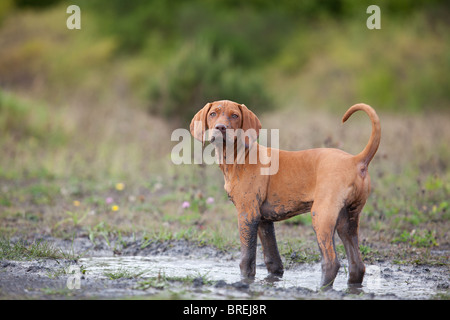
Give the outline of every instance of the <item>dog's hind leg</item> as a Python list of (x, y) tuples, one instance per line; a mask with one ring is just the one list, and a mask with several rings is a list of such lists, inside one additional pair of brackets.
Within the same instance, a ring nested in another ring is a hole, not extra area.
[(361, 258), (358, 241), (359, 217), (362, 208), (355, 210), (348, 210), (348, 208), (343, 208), (340, 213), (337, 224), (337, 228), (338, 234), (342, 241), (343, 242), (348, 260), (349, 268), (349, 274), (348, 285), (359, 285), (362, 283), (365, 272), (365, 267)]
[(318, 244), (322, 257), (322, 273), (321, 286), (323, 289), (327, 289), (331, 288), (340, 267), (340, 264), (337, 258), (334, 241), (334, 235), (337, 221), (341, 207), (337, 205), (337, 201), (329, 198), (329, 200), (323, 200), (319, 201), (315, 200), (311, 210), (312, 222), (314, 230), (316, 234)]

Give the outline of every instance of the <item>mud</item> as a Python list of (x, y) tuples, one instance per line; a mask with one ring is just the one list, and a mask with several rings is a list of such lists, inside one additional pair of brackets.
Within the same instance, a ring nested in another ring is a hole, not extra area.
[(268, 278), (261, 254), (257, 257), (257, 278), (251, 283), (241, 281), (239, 273), (239, 253), (220, 251), (208, 246), (203, 246), (185, 241), (152, 242), (148, 243), (127, 239), (117, 243), (100, 242), (94, 245), (88, 239), (81, 238), (73, 240), (46, 239), (66, 251), (79, 255), (76, 260), (62, 259), (43, 259), (27, 261), (0, 261), (0, 298), (29, 299), (108, 299), (116, 298), (183, 299), (371, 299), (430, 299), (448, 297), (450, 283), (448, 266), (431, 266), (397, 265), (387, 261), (376, 264), (366, 264), (366, 274), (362, 288), (347, 288), (347, 262), (342, 260), (342, 265), (332, 290), (324, 291), (319, 289), (320, 275), (320, 264), (296, 264), (288, 268), (282, 278)]

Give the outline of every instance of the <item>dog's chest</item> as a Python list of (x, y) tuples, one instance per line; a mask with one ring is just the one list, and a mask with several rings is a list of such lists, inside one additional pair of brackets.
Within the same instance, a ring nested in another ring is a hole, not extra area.
[(264, 201), (260, 208), (261, 216), (263, 219), (271, 221), (278, 221), (288, 219), (299, 214), (305, 213), (310, 211), (313, 202), (311, 201), (301, 202), (303, 201), (288, 201), (284, 203), (282, 202), (275, 202), (271, 203), (267, 201)]

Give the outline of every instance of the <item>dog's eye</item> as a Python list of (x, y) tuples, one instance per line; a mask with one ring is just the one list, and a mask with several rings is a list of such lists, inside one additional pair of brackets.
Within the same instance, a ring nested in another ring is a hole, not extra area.
[(234, 119), (236, 119), (240, 117), (236, 114), (233, 114), (231, 117)]
[(212, 117), (215, 117), (216, 116), (216, 112), (214, 112), (210, 113), (211, 118)]

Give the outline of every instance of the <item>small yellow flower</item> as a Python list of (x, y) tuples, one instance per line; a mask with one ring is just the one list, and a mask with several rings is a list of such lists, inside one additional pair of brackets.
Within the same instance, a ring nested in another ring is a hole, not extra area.
[(80, 201), (76, 200), (74, 202), (73, 200), (73, 205), (77, 207), (81, 205)]
[(113, 205), (111, 209), (113, 210), (111, 211), (118, 211), (119, 210), (119, 206), (115, 205), (114, 206)]
[(124, 189), (125, 185), (122, 183), (117, 183), (115, 186), (116, 190), (119, 190), (120, 191)]

